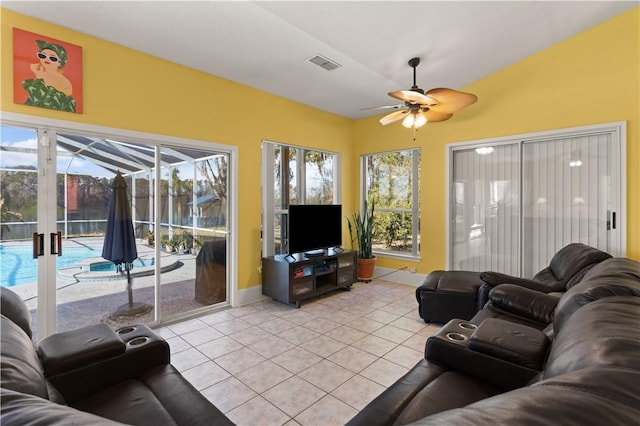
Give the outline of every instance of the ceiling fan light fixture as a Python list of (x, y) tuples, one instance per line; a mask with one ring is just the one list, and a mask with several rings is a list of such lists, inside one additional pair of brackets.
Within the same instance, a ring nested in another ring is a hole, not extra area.
[(415, 128), (419, 128), (425, 125), (427, 122), (428, 121), (425, 115), (420, 113), (417, 113), (414, 122), (414, 126)]
[(406, 128), (412, 128), (414, 125), (415, 117), (414, 113), (409, 113), (404, 119), (402, 122), (402, 125)]
[(423, 126), (427, 123), (427, 119), (425, 115), (420, 113), (412, 112), (407, 115), (402, 122), (402, 125), (406, 128), (419, 128)]

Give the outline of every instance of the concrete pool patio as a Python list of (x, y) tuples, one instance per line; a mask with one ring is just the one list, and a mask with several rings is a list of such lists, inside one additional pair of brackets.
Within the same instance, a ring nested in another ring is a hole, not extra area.
[[(103, 258), (90, 258), (70, 268), (61, 269), (58, 273), (56, 282), (57, 322), (58, 331), (70, 330), (85, 325), (103, 322), (115, 328), (134, 322), (141, 323), (151, 323), (154, 319), (154, 310), (140, 315), (119, 317), (112, 315), (119, 307), (128, 303), (126, 275), (115, 272), (89, 272), (86, 264), (94, 262), (104, 262)], [(195, 300), (196, 255), (192, 254), (176, 253), (168, 253), (161, 251), (161, 285), (160, 290), (162, 317), (167, 319), (189, 311), (208, 306)], [(133, 301), (153, 306), (155, 302), (155, 266), (139, 267), (132, 270)], [(37, 286), (35, 282), (9, 287), (25, 301), (32, 313), (34, 332), (37, 333), (36, 326)], [(144, 244), (139, 239), (138, 250), (138, 257), (148, 259), (155, 256), (155, 248)], [(96, 243), (101, 241), (100, 237), (91, 240), (83, 239), (83, 243)]]

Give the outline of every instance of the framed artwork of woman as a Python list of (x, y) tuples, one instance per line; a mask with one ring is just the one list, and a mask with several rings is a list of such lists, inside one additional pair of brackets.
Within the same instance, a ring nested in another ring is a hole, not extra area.
[(22, 104), (76, 113), (82, 113), (83, 108), (82, 93), (82, 47), (13, 27), (14, 102)]

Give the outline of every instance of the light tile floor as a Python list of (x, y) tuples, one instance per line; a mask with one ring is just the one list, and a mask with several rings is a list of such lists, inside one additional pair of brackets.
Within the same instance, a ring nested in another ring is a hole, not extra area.
[(343, 425), (368, 403), (416, 364), (423, 356), (426, 339), (441, 327), (427, 324), (418, 317), (415, 287), (379, 280), (368, 283), (355, 283), (350, 292), (339, 290), (303, 303), (300, 310), (270, 299), (242, 307), (229, 309), (160, 328), (155, 330), (170, 343), (173, 363), (198, 390), (238, 425), (264, 426), (291, 425)]

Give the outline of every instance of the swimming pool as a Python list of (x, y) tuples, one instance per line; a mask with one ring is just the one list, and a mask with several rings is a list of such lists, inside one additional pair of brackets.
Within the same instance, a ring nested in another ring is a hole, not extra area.
[[(89, 265), (89, 270), (92, 272), (116, 272), (116, 266), (112, 261), (102, 261), (94, 262)], [(149, 267), (155, 265), (155, 258), (147, 259), (141, 259), (139, 258), (134, 260), (132, 264), (132, 268)]]
[[(37, 277), (37, 259), (33, 259), (33, 250), (30, 244), (1, 243), (0, 248), (0, 286), (7, 287), (11, 287), (36, 281)], [(67, 247), (63, 247), (63, 255), (56, 258), (57, 264), (57, 269), (67, 268), (75, 266), (77, 262), (90, 257), (101, 257), (102, 251), (102, 246), (92, 246), (81, 244), (74, 244), (73, 246)]]

